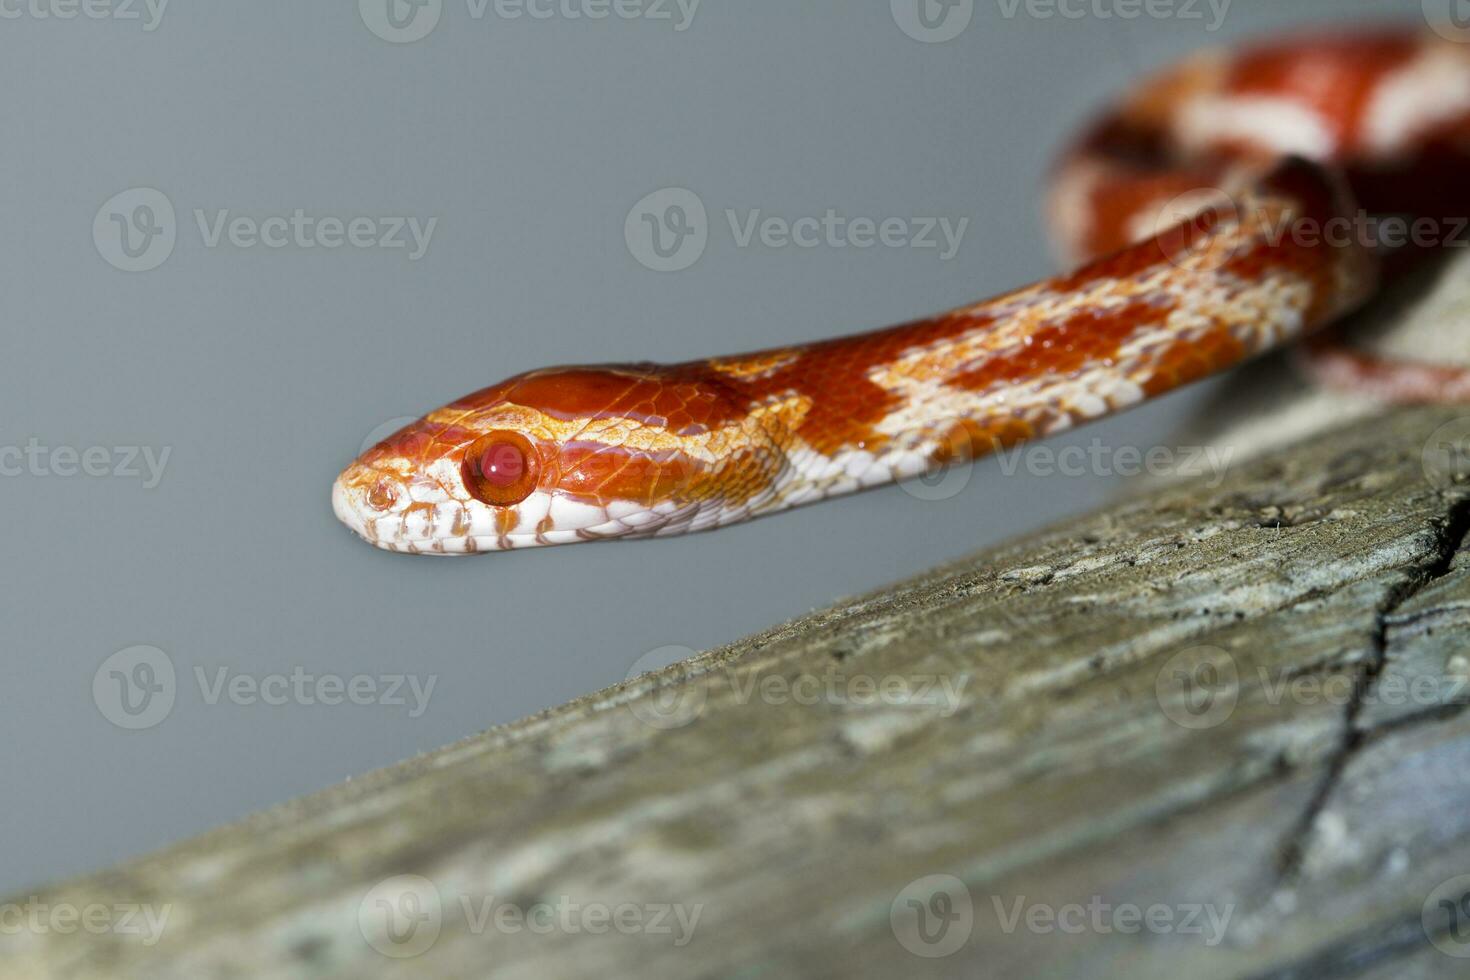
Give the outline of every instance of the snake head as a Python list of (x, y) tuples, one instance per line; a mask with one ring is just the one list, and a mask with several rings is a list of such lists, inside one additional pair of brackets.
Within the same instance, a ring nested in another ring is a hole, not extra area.
[[(368, 542), (387, 550), (450, 555), (696, 530), (718, 520), (732, 485), (745, 485), (759, 460), (766, 466), (780, 454), (739, 452), (749, 415), (728, 390), (668, 366), (619, 365), (539, 370), (478, 391), (433, 412), (370, 448), (341, 473), (333, 488), (333, 507), (339, 519)], [(766, 443), (764, 431), (755, 431), (755, 442)]]

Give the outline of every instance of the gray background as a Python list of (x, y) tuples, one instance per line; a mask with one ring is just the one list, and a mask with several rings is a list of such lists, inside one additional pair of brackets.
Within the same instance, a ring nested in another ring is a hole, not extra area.
[[(352, 2), (175, 3), (151, 33), (137, 20), (0, 19), (4, 106), (0, 446), (146, 446), (172, 452), (156, 489), (128, 477), (0, 476), (6, 522), (0, 720), (7, 749), (0, 764), (0, 892), (115, 861), (622, 679), (645, 652), (673, 644), (703, 649), (1103, 501), (1116, 480), (1004, 475), (993, 461), (978, 466), (963, 493), (934, 503), (889, 488), (710, 535), (438, 561), (382, 554), (353, 539), (330, 515), (328, 484), (373, 428), (527, 368), (568, 361), (680, 359), (811, 339), (933, 312), (1038, 278), (1054, 268), (1037, 217), (1045, 167), (1088, 109), (1142, 70), (1204, 45), (1305, 22), (1420, 13), (1419, 2), (1234, 0), (1218, 32), (1200, 20), (1038, 19), (994, 0), (977, 0), (972, 25), (948, 44), (921, 44), (901, 32), (885, 0), (705, 0), (686, 32), (663, 20), (508, 20), (447, 0), (437, 29), (417, 44), (389, 44), (370, 33)], [(427, 255), (413, 263), (400, 251), (205, 248), (193, 209), (267, 216), (300, 207), (315, 215), (439, 217)], [(959, 255), (944, 263), (931, 249), (738, 249), (723, 222), (725, 207), (779, 214), (972, 218)], [(406, 706), (207, 703), (194, 673), (437, 676), (427, 710), (414, 719)], [(657, 275), (632, 258), (623, 220), (641, 196), (670, 185), (697, 190), (715, 223), (707, 253), (688, 271)], [(177, 248), (157, 270), (125, 274), (103, 261), (91, 229), (102, 202), (131, 187), (159, 188), (177, 208)], [(173, 710), (143, 731), (116, 727), (94, 697), (93, 676), (112, 653), (141, 643), (164, 650), (177, 672)], [(1089, 430), (1070, 441), (1147, 446), (1164, 437), (1198, 391)]]

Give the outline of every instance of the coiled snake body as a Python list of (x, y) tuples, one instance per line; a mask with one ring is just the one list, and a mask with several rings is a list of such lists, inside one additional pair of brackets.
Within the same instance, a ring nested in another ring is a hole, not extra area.
[[(1306, 335), (1352, 311), (1376, 290), (1383, 262), (1359, 236), (1326, 233), (1364, 211), (1445, 218), (1470, 211), (1470, 46), (1379, 30), (1369, 34), (1295, 38), (1238, 51), (1203, 54), (1141, 85), (1066, 153), (1054, 177), (1049, 208), (1055, 233), (1070, 257), (1089, 262), (1074, 271), (978, 304), (895, 327), (820, 342), (672, 365), (644, 363), (543, 369), (514, 377), (441, 407), (367, 451), (341, 474), (333, 489), (334, 510), (350, 528), (379, 548), (416, 553), (461, 554), (612, 538), (660, 536), (714, 528), (907, 477), (1107, 415)], [(1317, 358), (1341, 376), (1359, 362), (1324, 345)]]

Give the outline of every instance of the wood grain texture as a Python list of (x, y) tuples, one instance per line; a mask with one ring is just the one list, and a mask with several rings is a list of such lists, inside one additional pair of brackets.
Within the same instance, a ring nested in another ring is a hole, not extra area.
[[(170, 911), (160, 942), (147, 948), (134, 936), (0, 929), (0, 976), (22, 978), (392, 977), (899, 977), (1460, 977), (1470, 962), (1441, 952), (1470, 929), (1434, 889), (1470, 869), (1470, 713), (1463, 713), (1470, 667), (1470, 486), (1424, 467), (1423, 449), (1457, 410), (1406, 408), (1250, 461), (1214, 488), (1195, 482), (1162, 488), (1066, 525), (275, 810), (118, 869), (13, 898), (11, 904), (141, 903)], [(931, 874), (959, 878), (972, 912), (951, 907), (964, 946), (944, 959), (910, 953), (891, 920), (900, 892)], [(401, 874), (427, 878), (440, 902), (437, 939), (415, 959), (382, 955), (372, 888)], [(543, 932), (474, 922), (492, 896), (495, 906), (637, 906), (645, 922), (664, 903), (699, 916), (685, 945), (676, 918), (628, 935), (593, 916)], [(1175, 926), (1150, 929), (1127, 917), (1127, 906), (1167, 908)], [(920, 696), (930, 677), (956, 695)]]

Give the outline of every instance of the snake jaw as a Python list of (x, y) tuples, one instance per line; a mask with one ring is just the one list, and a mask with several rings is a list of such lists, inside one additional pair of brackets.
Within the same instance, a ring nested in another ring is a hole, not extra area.
[(505, 551), (590, 540), (656, 533), (671, 517), (660, 510), (617, 500), (601, 505), (580, 501), (554, 491), (536, 490), (517, 506), (503, 507), (489, 506), (467, 495), (457, 500), (445, 493), (442, 500), (410, 499), (414, 494), (424, 495), (423, 481), (413, 481), (389, 509), (377, 513), (369, 500), (378, 477), (349, 469), (334, 483), (332, 497), (334, 513), (349, 529), (375, 547), (388, 551), (435, 555), (467, 555), (490, 551)]

